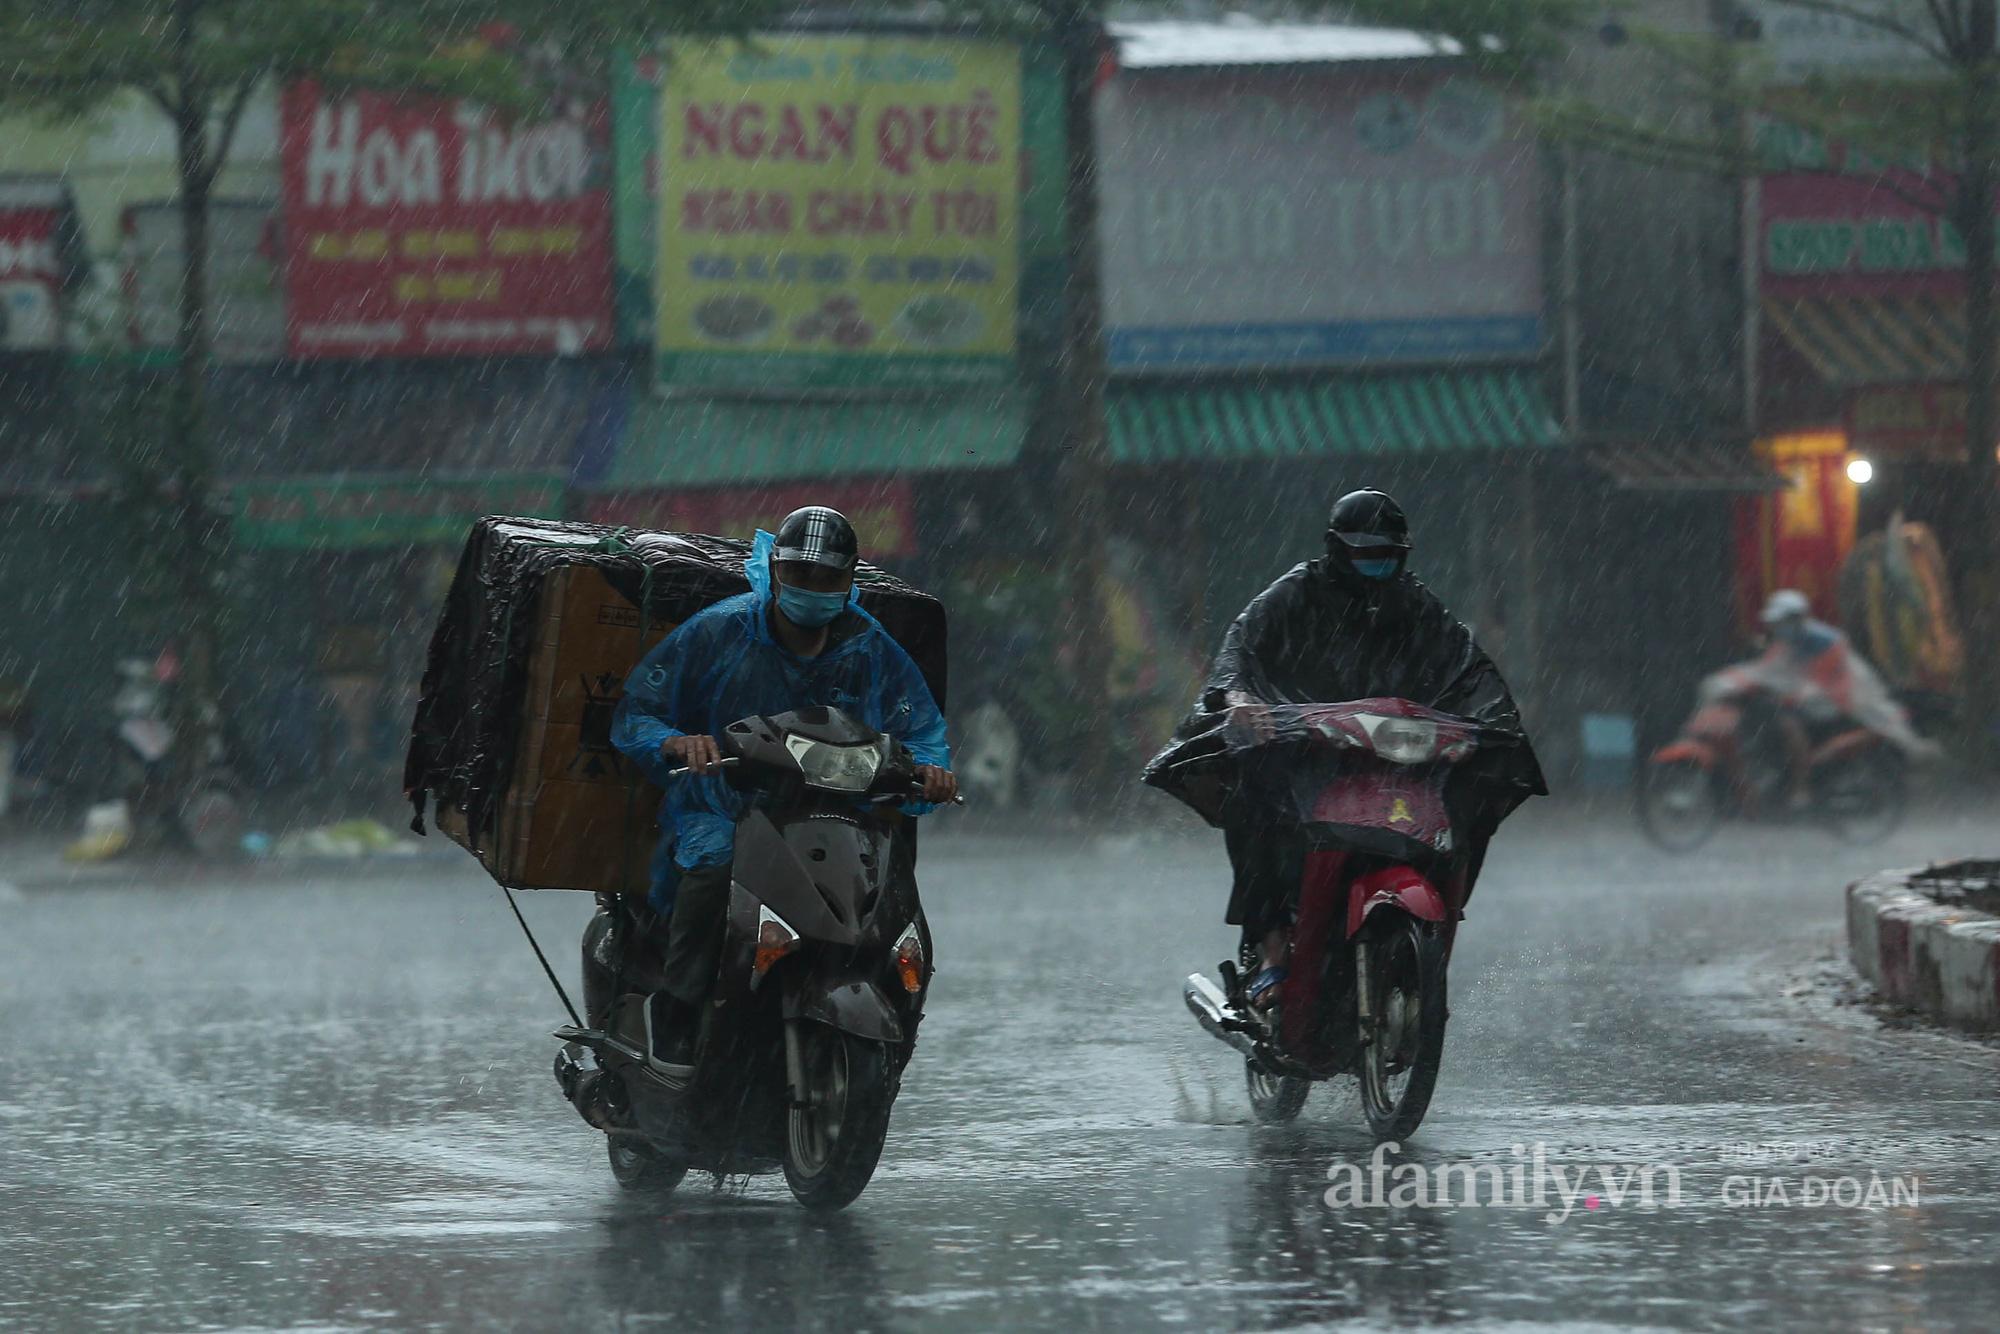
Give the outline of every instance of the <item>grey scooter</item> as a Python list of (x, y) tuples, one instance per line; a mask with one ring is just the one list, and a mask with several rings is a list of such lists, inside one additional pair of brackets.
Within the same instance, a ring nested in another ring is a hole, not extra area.
[(612, 962), (586, 990), (590, 1028), (559, 1028), (558, 1082), (586, 1120), (606, 1133), (613, 1174), (626, 1186), (670, 1191), (690, 1169), (735, 1175), (782, 1170), (793, 1195), (809, 1209), (839, 1209), (865, 1189), (884, 1146), (891, 1109), (911, 1054), (932, 972), (931, 940), (914, 881), (914, 829), (899, 809), (921, 787), (908, 749), (835, 709), (814, 708), (734, 722), (720, 738), (729, 783), (757, 797), (738, 822), (724, 949), (690, 1072), (655, 1060), (650, 997), (661, 985), (656, 954), (632, 910), (610, 901), (586, 935), (587, 977), (593, 959)]

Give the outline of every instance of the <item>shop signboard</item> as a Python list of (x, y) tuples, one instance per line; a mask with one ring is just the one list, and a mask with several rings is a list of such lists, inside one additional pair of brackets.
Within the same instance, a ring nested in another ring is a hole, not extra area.
[(1922, 161), (1892, 161), (1779, 121), (1767, 120), (1757, 128), (1759, 155), (1764, 171), (1758, 183), (1758, 282), (1764, 295), (1780, 298), (1911, 295), (1956, 295), (1962, 292), (1965, 243), (1958, 229), (1943, 216), (1949, 182), (1941, 171)]
[(1120, 369), (1156, 371), (1533, 357), (1543, 346), (1542, 216), (1536, 143), (1496, 91), (1466, 75), (1345, 65), (1337, 68), (1128, 70), (1105, 86), (1099, 105), (1103, 275), (1110, 359)]
[(74, 208), (67, 189), (57, 178), (0, 179), (0, 351), (47, 351), (63, 347), (62, 295), (82, 275), (82, 248)]
[(827, 505), (840, 511), (854, 524), (864, 558), (873, 561), (908, 555), (915, 549), (914, 501), (908, 481), (885, 478), (872, 480), (798, 483), (765, 486), (694, 489), (613, 491), (593, 494), (584, 502), (584, 518), (597, 523), (748, 539), (761, 527), (771, 529), (789, 512), (808, 505)]
[(660, 96), (656, 368), (662, 386), (716, 389), (861, 389), (991, 383), (1009, 375), (1015, 350), (1020, 249), (1022, 57), (1015, 44), (935, 36), (780, 34), (752, 41), (677, 46), (670, 55)]
[(327, 358), (574, 354), (608, 347), (612, 333), (609, 116), (605, 104), (572, 99), (544, 118), (513, 120), (469, 102), (358, 91), (336, 97), (307, 80), (286, 88), (282, 108), (285, 277), (291, 355), (298, 358)]
[(534, 473), (452, 477), (408, 475), (313, 477), (243, 483), (235, 486), (234, 540), (249, 547), (338, 550), (462, 542), (475, 519), (491, 514), (552, 518), (562, 515), (564, 480), (559, 475)]
[(1845, 426), (1851, 451), (1875, 461), (1894, 460), (1962, 461), (1966, 452), (1967, 391), (1963, 384), (1934, 384), (1863, 386), (1848, 394)]
[(1755, 452), (1790, 483), (1786, 490), (1739, 501), (1736, 526), (1738, 607), (1743, 625), (1754, 625), (1755, 612), (1770, 591), (1792, 587), (1806, 594), (1818, 614), (1837, 619), (1838, 575), (1855, 539), (1858, 508), (1858, 489), (1845, 473), (1850, 444), (1839, 430), (1770, 436), (1755, 442)]
[[(221, 363), (269, 362), (283, 357), (286, 349), (285, 310), (278, 263), (278, 211), (274, 202), (216, 199), (208, 205), (208, 304), (213, 357)], [(124, 212), (123, 229), (132, 336), (138, 346), (150, 349), (174, 347), (181, 324), (180, 301), (183, 269), (182, 222), (178, 203), (166, 201), (131, 205)]]

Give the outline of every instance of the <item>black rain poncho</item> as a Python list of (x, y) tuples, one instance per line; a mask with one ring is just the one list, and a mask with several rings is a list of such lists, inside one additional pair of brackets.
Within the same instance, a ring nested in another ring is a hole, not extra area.
[[(1148, 764), (1142, 779), (1182, 800), (1210, 823), (1226, 829), (1295, 827), (1307, 816), (1283, 795), (1299, 789), (1288, 783), (1254, 782), (1304, 752), (1306, 737), (1288, 734), (1282, 720), (1273, 734), (1246, 748), (1244, 728), (1228, 726), (1232, 694), (1268, 704), (1323, 704), (1378, 697), (1400, 698), (1474, 721), (1518, 741), (1481, 748), (1455, 772), (1450, 802), (1468, 855), (1468, 873), (1475, 875), (1492, 832), (1524, 799), (1547, 792), (1541, 769), (1522, 728), (1519, 710), (1498, 671), (1467, 630), (1420, 581), (1406, 574), (1378, 584), (1331, 568), (1323, 557), (1297, 566), (1259, 595), (1232, 623), (1195, 704), (1167, 746)], [(1238, 921), (1245, 889), (1239, 881), (1229, 920)]]

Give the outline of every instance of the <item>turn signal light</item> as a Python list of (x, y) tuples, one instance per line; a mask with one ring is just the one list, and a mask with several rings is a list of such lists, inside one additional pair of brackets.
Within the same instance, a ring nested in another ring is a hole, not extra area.
[(913, 922), (904, 932), (897, 945), (896, 964), (899, 977), (906, 991), (913, 995), (921, 991), (923, 983), (923, 955), (921, 942)]
[(760, 905), (758, 934), (753, 961), (753, 975), (760, 977), (799, 945), (800, 937), (786, 922), (768, 908)]

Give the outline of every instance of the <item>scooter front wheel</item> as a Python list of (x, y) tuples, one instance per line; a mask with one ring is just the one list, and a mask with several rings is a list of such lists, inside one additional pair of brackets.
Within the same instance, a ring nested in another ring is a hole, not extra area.
[(1672, 853), (1690, 852), (1714, 835), (1722, 820), (1721, 799), (1714, 776), (1699, 764), (1684, 760), (1647, 766), (1642, 772), (1638, 800), (1640, 823), (1649, 840), (1662, 849)]
[(1367, 944), (1368, 1020), (1363, 1024), (1360, 1079), (1363, 1110), (1377, 1141), (1402, 1140), (1415, 1131), (1426, 1114), (1441, 1064), (1446, 1018), (1446, 952), (1443, 937), (1437, 927), (1400, 914)]
[(1261, 1124), (1280, 1124), (1293, 1120), (1303, 1108), (1310, 1091), (1311, 1083), (1305, 1077), (1268, 1074), (1256, 1061), (1246, 1059), (1246, 1084), (1253, 1115)]
[(612, 1172), (619, 1185), (629, 1190), (644, 1191), (662, 1196), (670, 1193), (678, 1187), (689, 1170), (687, 1164), (666, 1159), (647, 1144), (630, 1136), (614, 1135), (607, 1137), (608, 1157)]
[(787, 1184), (799, 1203), (812, 1210), (834, 1211), (849, 1205), (867, 1186), (884, 1147), (894, 1095), (894, 1073), (887, 1045), (804, 1022), (799, 1036), (804, 1090), (787, 1114), (787, 1139), (783, 1165)]

